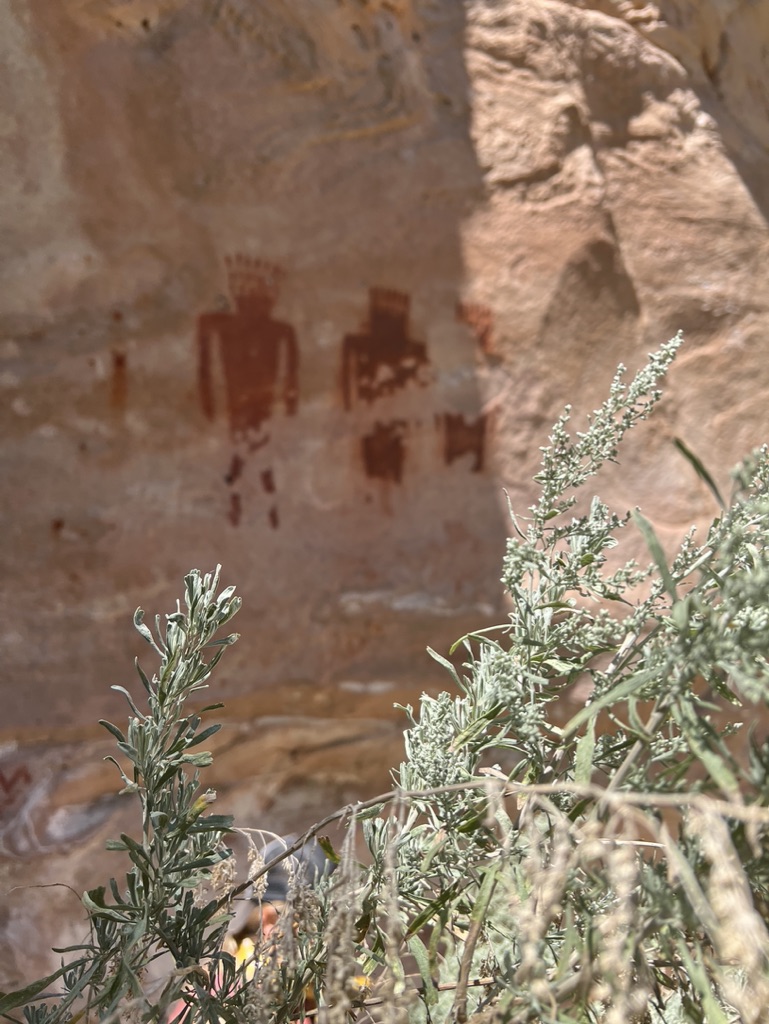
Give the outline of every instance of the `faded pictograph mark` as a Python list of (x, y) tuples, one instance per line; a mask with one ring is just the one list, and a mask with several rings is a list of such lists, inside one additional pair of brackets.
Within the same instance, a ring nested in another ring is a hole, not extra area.
[(117, 349), (112, 351), (112, 366), (110, 403), (113, 411), (119, 414), (125, 411), (127, 396), (127, 356), (124, 350)]
[[(486, 445), (490, 424), (490, 409), (488, 405), (474, 417), (457, 412), (447, 412), (438, 417), (438, 424), (443, 436), (443, 451), (444, 463), (448, 466), (467, 455), (471, 456), (466, 462), (471, 472), (480, 473), (485, 469)], [(474, 341), (478, 360), (487, 366), (492, 366), (496, 361), (493, 314), (490, 308), (480, 303), (458, 301), (455, 308), (455, 317), (458, 322), (467, 326)]]
[(407, 294), (389, 289), (371, 288), (369, 295), (369, 318), (359, 332), (344, 336), (342, 353), (342, 390), (344, 406), (349, 411), (357, 401), (372, 402), (376, 399), (395, 393), (413, 382), (425, 387), (430, 381), (428, 373), (429, 361), (425, 343), (409, 337), (409, 319), (410, 299)]
[[(273, 469), (268, 463), (270, 438), (267, 424), (277, 409), (294, 416), (298, 406), (298, 345), (293, 327), (273, 315), (284, 273), (278, 266), (239, 254), (225, 259), (232, 308), (201, 314), (197, 322), (198, 373), (200, 399), (204, 414), (213, 421), (215, 414), (215, 361), (221, 368), (229, 430), (235, 449), (224, 479), (228, 487), (235, 487), (242, 476), (249, 457), (259, 450), (261, 489), (273, 497), (276, 493)], [(236, 527), (242, 515), (242, 495), (238, 490), (230, 494), (228, 519)], [(272, 503), (267, 517), (273, 528), (278, 525), (277, 507)]]
[(9, 813), (13, 812), (14, 807), (23, 799), (24, 794), (32, 784), (32, 778), (28, 767), (24, 764), (12, 764), (0, 766), (0, 825), (4, 822)]
[(23, 759), (17, 754), (0, 761), (0, 856), (18, 857), (49, 852), (63, 844), (84, 839), (105, 820), (111, 811), (111, 805), (101, 799), (88, 806), (52, 806), (52, 797), (61, 776), (44, 758)]
[(125, 412), (128, 394), (128, 360), (125, 340), (126, 326), (123, 312), (116, 307), (110, 314), (110, 326), (111, 344), (109, 382), (110, 393), (109, 398), (111, 411), (120, 418)]
[(444, 463), (449, 466), (456, 460), (466, 455), (472, 456), (469, 464), (472, 472), (481, 472), (484, 468), (485, 447), (487, 424), (487, 416), (483, 414), (474, 419), (467, 420), (463, 414), (445, 413), (439, 417), (439, 424), (443, 434), (444, 444)]
[(300, 70), (306, 73), (317, 69), (316, 47), (309, 32), (303, 28), (299, 19), (292, 17), (290, 7), (282, 12), (254, 5), (247, 0), (203, 0), (203, 14), (207, 21), (230, 39), (245, 38), (259, 45), (263, 51), (273, 56), (283, 67), (292, 69), (295, 73)]
[(34, 763), (10, 758), (0, 762), (0, 855), (15, 856), (44, 851), (47, 847), (45, 835), (40, 833), (35, 813), (37, 806), (47, 797), (50, 787), (45, 776)]
[(241, 495), (236, 492), (230, 494), (228, 513), (228, 520), (232, 526), (236, 527), (240, 524), (242, 512), (242, 508)]
[(408, 424), (403, 420), (395, 420), (387, 423), (376, 422), (371, 432), (362, 437), (362, 449), (365, 472), (368, 479), (377, 479), (401, 484), (406, 454), (405, 438), (408, 431)]
[(458, 302), (455, 311), (457, 321), (466, 324), (470, 329), (480, 352), (485, 356), (491, 356), (494, 352), (494, 323), (492, 311), (487, 307), (481, 304)]
[(224, 478), (225, 482), (229, 485), (233, 485), (241, 478), (245, 464), (243, 459), (238, 453), (234, 453), (228, 470)]

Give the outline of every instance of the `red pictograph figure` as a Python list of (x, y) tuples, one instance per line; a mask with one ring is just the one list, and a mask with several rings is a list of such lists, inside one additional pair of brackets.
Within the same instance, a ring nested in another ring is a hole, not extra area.
[[(291, 325), (272, 316), (285, 272), (273, 264), (240, 254), (225, 259), (229, 289), (235, 309), (201, 314), (197, 321), (197, 338), (200, 400), (204, 412), (209, 419), (214, 418), (213, 354), (217, 349), (223, 373), (226, 404), (231, 437), (237, 448), (224, 479), (232, 487), (243, 473), (246, 455), (268, 446), (270, 435), (264, 426), (279, 406), (288, 415), (295, 415), (298, 403), (298, 348), (294, 330)], [(229, 519), (233, 526), (240, 522), (242, 509), (241, 495), (234, 493), (230, 496)], [(262, 482), (269, 478), (271, 484), (262, 488), (269, 494), (275, 491), (271, 467), (262, 469)], [(277, 511), (273, 505), (267, 517), (274, 528), (278, 523)]]
[[(370, 289), (368, 319), (357, 333), (348, 334), (343, 338), (341, 376), (343, 405), (347, 411), (376, 403), (377, 419), (371, 413), (359, 439), (363, 468), (367, 478), (380, 484), (385, 507), (389, 510), (389, 487), (394, 484), (402, 485), (409, 467), (409, 447), (413, 466), (420, 466), (419, 453), (425, 454), (425, 438), (422, 426), (424, 407), (433, 404), (429, 401), (415, 404), (412, 399), (398, 395), (413, 383), (425, 387), (433, 381), (426, 343), (410, 337), (410, 298), (405, 292), (375, 287)], [(475, 474), (484, 470), (488, 417), (482, 413), (473, 419), (454, 412), (436, 412), (433, 422), (441, 440), (444, 464), (449, 466), (466, 456), (471, 456), (464, 464)], [(457, 319), (469, 327), (480, 354), (485, 358), (493, 354), (493, 318), (490, 309), (481, 305), (458, 303), (455, 310)], [(356, 416), (359, 425), (368, 419), (364, 411)]]
[(291, 415), (296, 412), (298, 401), (298, 351), (294, 329), (288, 324), (273, 318), (272, 314), (284, 273), (275, 265), (240, 254), (226, 259), (229, 290), (235, 305), (235, 310), (202, 314), (198, 319), (199, 384), (203, 410), (210, 419), (215, 415), (211, 365), (212, 349), (218, 341), (224, 375), (230, 430), (234, 441), (244, 441), (252, 451), (267, 442), (262, 427), (273, 413), (276, 401), (282, 402), (286, 413)]
[[(349, 411), (363, 403), (369, 405), (380, 399), (392, 398), (412, 383), (425, 387), (431, 380), (426, 343), (411, 338), (409, 324), (410, 298), (407, 294), (396, 290), (372, 287), (369, 291), (369, 309), (367, 319), (358, 332), (345, 335), (342, 346), (342, 396), (345, 409)], [(390, 419), (377, 419), (360, 439), (360, 450), (365, 474), (371, 480), (377, 480), (384, 486), (402, 483), (407, 453), (406, 439), (411, 425), (409, 415), (396, 402), (389, 405)], [(390, 499), (384, 498), (386, 506)]]
[(458, 302), (456, 308), (456, 319), (470, 328), (480, 351), (485, 356), (493, 355), (494, 343), (493, 329), (494, 325), (492, 311), (487, 307), (479, 304)]
[(346, 335), (343, 341), (342, 364), (342, 392), (345, 409), (350, 410), (356, 402), (362, 400), (369, 403), (380, 397), (393, 394), (411, 382), (415, 382), (423, 386), (428, 383), (426, 372), (429, 362), (426, 345), (409, 337), (409, 319), (410, 299), (407, 294), (389, 289), (370, 288), (368, 320), (359, 333)]

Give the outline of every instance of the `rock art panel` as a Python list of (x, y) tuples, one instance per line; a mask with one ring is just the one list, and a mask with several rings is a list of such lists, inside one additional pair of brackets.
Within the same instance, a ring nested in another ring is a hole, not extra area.
[[(211, 422), (217, 418), (217, 394), (221, 394), (233, 450), (223, 480), (228, 489), (226, 518), (232, 527), (240, 527), (245, 515), (244, 480), (268, 499), (267, 521), (273, 529), (279, 527), (278, 486), (272, 457), (269, 423), (275, 413), (295, 416), (299, 406), (299, 349), (294, 326), (273, 315), (285, 271), (272, 263), (240, 254), (225, 259), (232, 307), (201, 313), (197, 319), (198, 389), (202, 411)], [(407, 467), (409, 441), (430, 444), (424, 433), (431, 421), (439, 435), (437, 451), (443, 450), (443, 465), (449, 466), (469, 452), (472, 472), (483, 471), (488, 417), (435, 410), (437, 377), (424, 341), (415, 336), (410, 323), (411, 295), (393, 288), (370, 287), (368, 312), (358, 331), (346, 334), (341, 341), (341, 394), (344, 411), (354, 415), (358, 449), (365, 478), (383, 485), (402, 484)], [(467, 324), (482, 356), (491, 353), (493, 324), (492, 312), (484, 305), (458, 304), (456, 317)], [(427, 416), (415, 416), (413, 404), (406, 396), (415, 388), (426, 389)], [(119, 363), (113, 358), (113, 373), (125, 372), (125, 358)], [(329, 457), (322, 448), (315, 461)]]
[[(299, 353), (295, 331), (291, 325), (272, 316), (285, 272), (274, 264), (242, 254), (226, 258), (228, 286), (234, 308), (200, 314), (197, 321), (198, 381), (202, 409), (209, 421), (215, 418), (215, 362), (221, 367), (230, 437), (235, 447), (229, 467), (223, 478), (232, 489), (243, 475), (247, 460), (261, 451), (259, 475), (262, 491), (271, 497), (276, 495), (274, 471), (269, 459), (270, 434), (266, 425), (278, 407), (288, 416), (296, 414), (299, 397), (298, 373)], [(228, 518), (233, 527), (239, 525), (242, 513), (242, 496), (239, 491), (230, 491)], [(271, 502), (267, 518), (274, 528), (278, 525), (277, 506)]]

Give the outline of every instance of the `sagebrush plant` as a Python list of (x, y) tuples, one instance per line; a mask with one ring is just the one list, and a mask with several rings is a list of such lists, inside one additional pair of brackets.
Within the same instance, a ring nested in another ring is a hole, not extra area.
[[(226, 820), (202, 813), (184, 833), (182, 823), (207, 802), (186, 772), (199, 720), (183, 711), (184, 685), (163, 713), (179, 732), (158, 732), (137, 710), (125, 738), (110, 726), (130, 761), (145, 823), (141, 840), (119, 839), (135, 863), (125, 892), (92, 890), (85, 899), (94, 937), (70, 967), (0, 1001), (6, 1013), (60, 979), (65, 989), (53, 1000), (23, 1010), (29, 1024), (72, 1020), (76, 1004), (89, 1019), (160, 1020), (175, 997), (183, 1000), (177, 1015), (191, 1021), (283, 1022), (317, 1016), (323, 1021), (644, 1022), (769, 1021), (769, 856), (769, 742), (752, 734), (737, 748), (749, 705), (765, 705), (769, 696), (769, 568), (765, 543), (769, 522), (769, 454), (764, 447), (738, 466), (728, 506), (702, 464), (681, 441), (677, 445), (723, 506), (701, 543), (691, 530), (670, 562), (642, 513), (610, 510), (587, 486), (606, 461), (616, 461), (623, 435), (652, 413), (681, 339), (677, 335), (630, 380), (620, 367), (606, 400), (582, 432), (570, 434), (568, 406), (543, 449), (538, 498), (525, 516), (514, 516), (502, 577), (512, 605), (506, 625), (462, 638), (463, 671), (436, 653), (454, 679), (454, 690), (406, 709), (405, 755), (391, 792), (332, 814), (303, 837), (321, 833), (330, 819), (347, 818), (347, 840), (338, 853), (321, 840), (340, 868), (317, 892), (294, 888), (281, 937), (242, 963), (223, 951), (227, 913), (246, 882), (199, 907), (193, 899), (222, 857)], [(195, 687), (210, 671), (199, 653), (212, 634), (195, 632), (192, 613), (175, 612), (160, 656)], [(224, 619), (236, 608), (230, 591), (216, 599), (214, 581), (192, 573), (187, 585)], [(176, 965), (153, 994), (142, 980), (144, 967), (161, 951), (171, 951)], [(569, 723), (554, 713), (558, 697), (575, 683), (590, 696)], [(651, 554), (648, 566), (620, 557), (622, 541), (639, 530)], [(256, 891), (268, 867), (256, 857), (250, 875)], [(164, 668), (147, 690), (157, 709)], [(357, 863), (356, 840), (364, 839), (371, 863)]]
[[(215, 896), (203, 901), (200, 897), (216, 866), (231, 855), (224, 842), (232, 823), (230, 817), (206, 813), (216, 794), (200, 791), (199, 770), (212, 763), (212, 756), (198, 746), (221, 728), (217, 723), (200, 730), (203, 713), (223, 706), (217, 703), (193, 714), (184, 702), (207, 687), (209, 677), (227, 646), (238, 640), (235, 633), (219, 639), (216, 634), (241, 605), (231, 586), (218, 593), (219, 570), (212, 574), (190, 573), (185, 579), (185, 605), (166, 617), (164, 628), (158, 618), (154, 636), (138, 609), (133, 623), (161, 660), (157, 673), (150, 680), (136, 660), (136, 668), (145, 692), (146, 711), (142, 711), (127, 690), (118, 686), (132, 710), (125, 733), (109, 722), (100, 723), (116, 738), (122, 764), (110, 756), (124, 782), (122, 793), (136, 795), (141, 829), (136, 838), (123, 834), (107, 843), (108, 849), (125, 852), (132, 864), (122, 884), (111, 878), (108, 885), (88, 890), (82, 897), (90, 922), (90, 939), (82, 945), (56, 951), (76, 955), (52, 975), (19, 992), (0, 996), (0, 1008), (4, 1013), (33, 999), (58, 980), (62, 988), (55, 1001), (25, 1006), (24, 1015), (29, 1024), (57, 1024), (83, 1018), (87, 1020), (123, 1019), (129, 1008), (134, 1020), (158, 1018), (183, 986), (194, 993), (205, 1013), (209, 998), (208, 969), (201, 966), (221, 957), (225, 970), (233, 971), (233, 960), (219, 954), (229, 918)], [(146, 982), (152, 963), (169, 953), (176, 968), (165, 984), (148, 991)]]

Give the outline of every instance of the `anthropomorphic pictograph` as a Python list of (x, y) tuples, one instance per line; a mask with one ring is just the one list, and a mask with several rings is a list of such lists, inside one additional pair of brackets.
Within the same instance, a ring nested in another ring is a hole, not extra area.
[[(242, 512), (242, 496), (236, 486), (251, 454), (269, 447), (270, 435), (266, 425), (276, 410), (282, 408), (286, 415), (295, 415), (298, 404), (298, 346), (293, 326), (273, 316), (284, 272), (272, 263), (239, 254), (226, 260), (228, 286), (234, 308), (205, 313), (198, 317), (197, 332), (199, 391), (203, 411), (210, 420), (215, 417), (215, 353), (223, 376), (225, 401), (230, 433), (235, 449), (224, 480), (231, 489), (229, 517), (233, 525), (238, 525)], [(264, 452), (260, 457), (259, 476), (262, 491), (275, 497), (274, 470)], [(277, 506), (273, 500), (268, 513), (272, 527), (278, 526)]]

